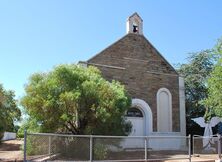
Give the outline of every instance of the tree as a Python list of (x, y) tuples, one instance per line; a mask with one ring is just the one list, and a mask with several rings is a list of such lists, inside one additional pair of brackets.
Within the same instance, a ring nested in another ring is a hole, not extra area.
[(222, 39), (220, 39), (217, 44), (215, 48), (214, 47), (214, 52), (218, 57), (217, 61), (209, 78), (207, 84), (209, 88), (208, 90), (209, 94), (208, 98), (203, 102), (205, 106), (209, 108), (209, 110), (217, 116), (222, 117)]
[(40, 126), (35, 118), (30, 118), (26, 119), (23, 119), (22, 123), (21, 124), (21, 125), (18, 130), (17, 135), (19, 138), (24, 138), (24, 133), (25, 129), (28, 133), (38, 133), (40, 130)]
[(18, 107), (15, 99), (13, 98), (15, 97), (14, 92), (9, 90), (10, 91), (5, 90), (1, 84), (0, 85), (0, 139), (2, 138), (3, 132), (8, 131), (15, 131), (15, 127), (14, 123), (20, 119), (21, 113)]
[(39, 126), (41, 132), (63, 132), (75, 134), (92, 134), (115, 135), (125, 135), (129, 133), (130, 129), (130, 124), (126, 121), (124, 116), (131, 103), (131, 99), (128, 97), (124, 87), (119, 82), (113, 81), (111, 83), (102, 78), (100, 71), (94, 67), (83, 68), (83, 67), (76, 65), (60, 65), (52, 70), (51, 72), (45, 73), (39, 73), (33, 74), (25, 88), (26, 94), (22, 99), (21, 103), (27, 111), (31, 118), (35, 118)]
[(186, 110), (187, 130), (187, 134), (200, 134), (201, 131), (204, 131), (190, 119), (201, 116), (204, 116), (206, 110), (205, 106), (200, 103), (203, 100), (207, 98), (208, 90), (207, 84), (206, 83), (209, 76), (213, 68), (215, 59), (214, 55), (212, 55), (212, 50), (206, 50), (196, 53), (192, 53), (188, 59), (188, 63), (180, 65), (178, 71), (184, 78), (185, 82), (185, 86), (186, 106)]

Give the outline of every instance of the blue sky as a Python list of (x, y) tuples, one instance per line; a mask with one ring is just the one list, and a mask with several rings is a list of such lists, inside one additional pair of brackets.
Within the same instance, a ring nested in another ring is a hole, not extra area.
[(194, 52), (213, 47), (218, 38), (222, 36), (222, 0), (188, 0), (184, 1), (174, 0), (148, 0), (144, 1), (140, 0), (95, 0), (91, 1), (83, 0), (26, 0), (0, 0), (0, 83), (7, 89), (11, 89), (15, 91), (18, 99), (24, 95), (24, 86), (27, 82), (30, 75), (36, 72), (43, 72), (48, 71), (58, 64), (67, 63), (76, 63), (81, 60), (83, 61), (88, 59), (126, 34), (126, 29), (125, 25), (127, 17), (137, 11), (144, 21), (144, 35), (160, 52), (171, 64), (180, 63), (184, 63), (186, 58), (190, 52)]

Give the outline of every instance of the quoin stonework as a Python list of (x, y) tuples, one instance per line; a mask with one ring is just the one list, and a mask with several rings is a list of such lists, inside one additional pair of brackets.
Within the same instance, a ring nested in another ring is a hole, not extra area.
[(117, 80), (124, 84), (132, 98), (132, 109), (127, 113), (127, 117), (131, 122), (133, 126), (132, 131), (130, 135), (142, 136), (147, 135), (145, 136), (151, 135), (166, 136), (179, 135), (184, 136), (186, 135), (185, 124), (185, 107), (184, 84), (183, 79), (169, 63), (145, 37), (143, 34), (143, 21), (137, 13), (135, 13), (127, 19), (126, 26), (126, 35), (87, 61), (80, 63), (86, 66), (93, 65), (100, 69), (105, 78), (110, 81)]

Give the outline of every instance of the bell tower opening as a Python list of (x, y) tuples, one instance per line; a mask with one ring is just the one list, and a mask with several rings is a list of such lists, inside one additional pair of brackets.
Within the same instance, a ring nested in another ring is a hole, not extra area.
[(133, 25), (133, 31), (134, 33), (138, 32), (138, 26), (137, 25)]
[(142, 35), (143, 33), (143, 21), (140, 16), (136, 13), (134, 13), (134, 14), (130, 16), (127, 20), (126, 26), (127, 28), (127, 34), (130, 33), (138, 34)]

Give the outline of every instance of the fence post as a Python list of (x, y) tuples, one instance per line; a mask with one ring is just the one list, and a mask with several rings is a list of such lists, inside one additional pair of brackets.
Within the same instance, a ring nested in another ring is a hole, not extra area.
[(27, 143), (26, 145), (27, 141), (27, 132), (25, 128), (24, 133), (24, 162), (26, 162), (26, 155)]
[(49, 142), (48, 147), (48, 153), (50, 157), (51, 155), (51, 136), (49, 136), (49, 139), (48, 144)]
[(94, 161), (93, 160), (93, 137), (94, 136), (90, 135), (90, 162)]
[(147, 160), (147, 140), (148, 136), (144, 138), (146, 139), (144, 140), (145, 144), (145, 160)]
[(189, 162), (191, 162), (191, 137), (190, 133), (188, 137), (189, 139)]
[(195, 135), (193, 135), (192, 138), (192, 153), (194, 157), (195, 155), (195, 151), (194, 153), (195, 149), (194, 151), (195, 146), (194, 148), (195, 144), (194, 146)]
[(218, 158), (221, 159), (221, 135), (219, 134), (217, 134), (218, 140)]

